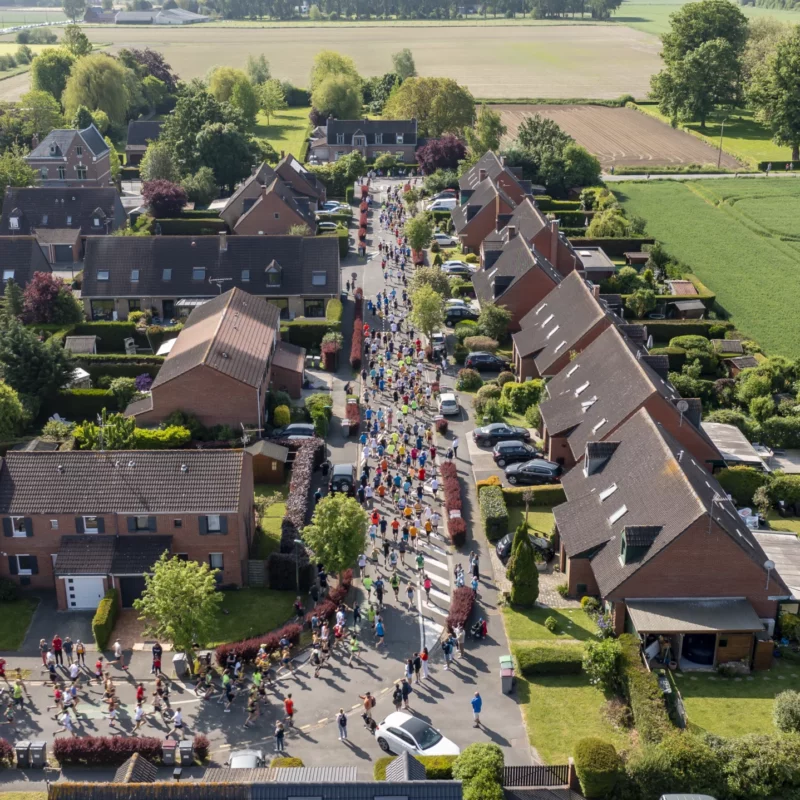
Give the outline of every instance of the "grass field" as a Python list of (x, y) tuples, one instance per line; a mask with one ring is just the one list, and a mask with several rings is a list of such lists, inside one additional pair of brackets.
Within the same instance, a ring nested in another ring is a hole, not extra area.
[(279, 486), (266, 484), (255, 484), (255, 495), (271, 496), (277, 492), (283, 496), (284, 500), (276, 502), (268, 507), (260, 522), (263, 534), (257, 534), (254, 557), (265, 560), (272, 552), (279, 550), (281, 534), (281, 522), (286, 510), (285, 499), (288, 495), (288, 485)]
[[(507, 634), (512, 641), (561, 640), (573, 639), (582, 641), (596, 637), (597, 629), (595, 624), (581, 608), (546, 608), (537, 606), (530, 609), (513, 608), (505, 607), (504, 616)], [(544, 625), (544, 621), (550, 616), (555, 617), (559, 626), (552, 633)]]
[(299, 158), (301, 149), (306, 139), (306, 133), (309, 123), (309, 107), (302, 108), (290, 108), (273, 115), (268, 126), (266, 117), (263, 113), (259, 113), (254, 134), (257, 138), (265, 139), (275, 150), (279, 155), (282, 150)]
[(0, 604), (0, 610), (2, 614), (0, 618), (0, 650), (16, 650), (21, 644), (31, 621), (32, 616), (38, 605), (38, 599), (28, 597)]
[(779, 354), (794, 358), (800, 356), (800, 318), (794, 311), (794, 299), (800, 292), (800, 231), (796, 222), (800, 216), (800, 181), (785, 178), (727, 179), (720, 180), (628, 182), (615, 185), (614, 190), (628, 212), (643, 217), (647, 223), (647, 233), (663, 242), (669, 252), (691, 266), (697, 275), (717, 296), (718, 301), (730, 314), (738, 329), (761, 344), (768, 354)]
[(288, 621), (292, 617), (295, 592), (253, 588), (224, 592), (221, 608), (215, 619), (215, 628), (208, 646), (215, 647), (220, 644), (260, 635), (270, 631)]

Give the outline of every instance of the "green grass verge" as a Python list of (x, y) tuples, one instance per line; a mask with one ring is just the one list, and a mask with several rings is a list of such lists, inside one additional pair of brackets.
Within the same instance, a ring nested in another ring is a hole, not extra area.
[(800, 518), (783, 518), (775, 510), (771, 510), (767, 516), (771, 530), (780, 531), (791, 532), (800, 537)]
[[(515, 642), (545, 640), (566, 640), (573, 639), (581, 641), (596, 638), (596, 625), (583, 610), (576, 608), (551, 608), (535, 607), (528, 609), (506, 607), (503, 611), (506, 630), (509, 639)], [(544, 625), (545, 620), (551, 616), (555, 617), (558, 625), (555, 631), (551, 632)]]
[(800, 690), (800, 663), (783, 658), (776, 660), (771, 670), (755, 672), (752, 676), (737, 678), (724, 678), (712, 673), (678, 674), (676, 682), (683, 699), (690, 727), (701, 732), (707, 732), (726, 737), (738, 737), (750, 733), (763, 734), (775, 732), (772, 716), (775, 695), (786, 689)]
[(295, 592), (253, 588), (245, 588), (223, 593), (224, 599), (214, 621), (215, 624), (209, 647), (215, 647), (220, 644), (248, 638), (273, 630), (288, 621), (292, 615)]
[(285, 500), (281, 502), (276, 502), (269, 506), (261, 519), (262, 532), (257, 532), (253, 550), (253, 557), (259, 559), (265, 559), (273, 552), (279, 550), (281, 533), (281, 522), (286, 510), (285, 499), (288, 495), (288, 485), (279, 486), (268, 484), (255, 484), (255, 495), (270, 496), (279, 492)]
[(20, 647), (31, 621), (32, 616), (38, 605), (38, 598), (30, 597), (24, 597), (14, 601), (0, 603), (0, 650), (15, 650)]
[(647, 233), (662, 242), (668, 252), (691, 266), (696, 275), (717, 297), (718, 303), (727, 310), (738, 329), (761, 344), (766, 352), (794, 358), (800, 356), (800, 319), (793, 311), (791, 299), (800, 293), (800, 273), (796, 267), (800, 258), (800, 239), (796, 222), (800, 215), (800, 181), (782, 178), (759, 178), (686, 181), (623, 182), (613, 188), (628, 213), (642, 216), (647, 221)]
[(299, 159), (306, 137), (306, 133), (309, 123), (308, 115), (311, 109), (307, 107), (289, 108), (271, 116), (269, 125), (266, 116), (262, 113), (258, 114), (256, 126), (253, 132), (255, 137), (267, 141), (280, 156), (281, 151), (290, 153)]
[[(530, 508), (527, 518), (527, 522), (535, 535), (549, 537), (554, 525), (554, 518), (551, 506), (536, 506)], [(510, 531), (514, 531), (521, 523), (525, 515), (524, 507), (509, 507), (509, 527)]]

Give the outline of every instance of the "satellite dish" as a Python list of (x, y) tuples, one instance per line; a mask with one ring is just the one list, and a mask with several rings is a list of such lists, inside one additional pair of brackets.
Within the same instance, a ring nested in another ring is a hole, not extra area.
[(689, 409), (689, 405), (687, 401), (683, 399), (679, 400), (676, 405), (677, 410), (681, 413), (686, 413)]
[(767, 570), (773, 570), (775, 567), (775, 563), (771, 560), (767, 560), (764, 564), (764, 568)]

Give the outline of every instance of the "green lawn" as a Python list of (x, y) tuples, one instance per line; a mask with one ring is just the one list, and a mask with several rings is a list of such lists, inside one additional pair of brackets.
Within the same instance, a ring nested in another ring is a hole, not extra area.
[[(510, 641), (559, 640), (575, 639), (581, 641), (596, 638), (596, 625), (583, 610), (576, 608), (544, 608), (539, 606), (527, 609), (505, 607), (503, 611), (506, 629)], [(551, 616), (556, 618), (558, 626), (553, 633), (544, 626), (544, 620)]]
[(285, 513), (286, 508), (285, 499), (288, 494), (288, 485), (281, 486), (266, 484), (255, 484), (255, 495), (270, 496), (279, 492), (285, 500), (281, 502), (276, 502), (269, 506), (261, 520), (262, 534), (257, 533), (254, 548), (254, 558), (265, 559), (280, 547), (281, 527), (281, 521)]
[(767, 516), (771, 529), (778, 531), (785, 531), (794, 533), (800, 537), (800, 518), (782, 518), (775, 510), (771, 510)]
[(564, 764), (570, 756), (574, 755), (574, 747), (577, 741), (588, 736), (596, 736), (615, 745), (618, 750), (631, 749), (631, 738), (627, 732), (616, 728), (605, 719), (603, 712), (606, 698), (598, 688), (591, 685), (585, 675), (564, 675), (560, 676), (543, 676), (534, 680), (518, 679), (517, 690), (520, 701), (523, 705), (530, 742), (546, 764)]
[(690, 726), (701, 731), (728, 737), (741, 736), (748, 733), (774, 733), (775, 728), (772, 719), (773, 701), (776, 694), (787, 689), (800, 690), (800, 663), (777, 658), (771, 670), (755, 672), (752, 676), (734, 679), (720, 677), (712, 673), (678, 674), (676, 683), (683, 698)]
[[(533, 506), (529, 509), (527, 520), (534, 534), (542, 536), (549, 537), (554, 525), (554, 519), (551, 506)], [(509, 507), (509, 530), (514, 531), (521, 523), (525, 514), (524, 507)]]
[(21, 644), (31, 621), (32, 616), (39, 602), (37, 598), (26, 597), (13, 601), (0, 603), (0, 650), (16, 650)]
[(716, 293), (718, 302), (730, 313), (737, 328), (748, 337), (756, 340), (768, 354), (779, 354), (794, 358), (800, 355), (800, 317), (793, 312), (792, 299), (800, 294), (800, 235), (796, 220), (800, 217), (800, 181), (791, 179), (731, 179), (719, 180), (627, 182), (616, 185), (614, 190), (628, 213), (642, 216), (647, 221), (647, 233), (663, 242), (668, 252), (691, 266), (700, 280)]
[(239, 640), (269, 632), (287, 622), (292, 616), (296, 593), (289, 591), (279, 591), (267, 589), (246, 588), (223, 593), (223, 602), (215, 620), (215, 631), (208, 646), (215, 647), (220, 644)]
[(309, 122), (308, 115), (311, 109), (303, 106), (303, 108), (289, 108), (271, 116), (269, 126), (266, 117), (262, 112), (258, 115), (254, 136), (267, 141), (279, 155), (281, 151), (292, 154), (299, 159), (303, 145), (306, 139)]

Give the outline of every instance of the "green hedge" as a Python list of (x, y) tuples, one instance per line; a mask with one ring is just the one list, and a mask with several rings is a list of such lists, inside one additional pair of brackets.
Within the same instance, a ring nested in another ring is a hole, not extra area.
[(30, 328), (45, 340), (64, 341), (67, 336), (73, 335), (75, 329), (75, 325), (71, 325), (65, 326), (61, 324), (31, 324), (26, 326)]
[(92, 621), (92, 630), (93, 636), (99, 650), (103, 651), (107, 645), (119, 612), (118, 592), (114, 589), (109, 589), (98, 605)]
[(82, 354), (76, 355), (77, 362), (82, 366), (86, 364), (109, 365), (118, 365), (145, 364), (160, 367), (165, 362), (165, 356), (161, 356), (150, 354), (140, 354), (134, 355), (97, 353), (99, 354)]
[(581, 674), (584, 651), (582, 644), (544, 641), (531, 645), (524, 645), (512, 644), (512, 653), (515, 659), (519, 673), (526, 677), (532, 677), (546, 675)]
[(96, 388), (98, 379), (109, 376), (112, 380), (118, 378), (135, 378), (142, 374), (148, 374), (155, 380), (161, 368), (159, 364), (135, 362), (122, 364), (110, 363), (83, 362), (81, 358), (76, 361), (78, 366), (86, 370), (89, 374), (93, 384)]
[(532, 497), (530, 506), (553, 506), (566, 502), (566, 496), (563, 487), (560, 484), (554, 485), (523, 487), (505, 488), (501, 489), (507, 506), (525, 506), (524, 494), (531, 491)]
[(738, 506), (752, 506), (755, 491), (768, 483), (768, 476), (763, 472), (752, 467), (742, 466), (736, 466), (722, 470), (716, 474), (716, 478), (726, 493), (732, 496)]
[(337, 298), (332, 298), (327, 303), (325, 308), (326, 320), (331, 323), (341, 323), (343, 311), (343, 303)]
[(193, 210), (183, 210), (179, 218), (175, 219), (209, 219), (218, 220), (220, 219), (218, 211), (211, 209), (195, 209)]
[(285, 757), (274, 757), (270, 763), (270, 768), (301, 768), (305, 766), (304, 762), (300, 758), (283, 756)]
[(162, 218), (156, 220), (156, 224), (160, 225), (161, 235), (201, 235), (216, 234), (223, 231), (228, 232), (227, 222), (217, 217), (213, 218), (188, 219), (184, 218)]
[(124, 341), (127, 337), (137, 339), (137, 345), (142, 343), (142, 337), (137, 336), (135, 323), (125, 321), (95, 321), (78, 324), (74, 326), (73, 336), (98, 336), (97, 348), (99, 353), (119, 353), (124, 354), (125, 350)]
[(591, 221), (594, 212), (590, 211), (556, 210), (549, 213), (554, 213), (559, 222), (567, 226), (578, 227), (585, 227), (585, 221), (587, 218)]
[(347, 213), (336, 213), (320, 211), (318, 214), (319, 221), (329, 222), (342, 223), (346, 226), (353, 220), (352, 212), (348, 211)]
[(758, 163), (757, 167), (759, 171), (766, 171), (768, 165), (772, 164), (772, 171), (777, 171), (781, 172), (786, 171), (786, 164), (791, 165), (793, 170), (800, 170), (800, 161), (762, 161)]
[(677, 347), (655, 347), (650, 350), (650, 355), (667, 355), (669, 362), (669, 371), (680, 372), (686, 359), (686, 352), (683, 348)]
[(554, 200), (550, 195), (538, 195), (533, 197), (537, 205), (543, 212), (558, 211), (581, 211), (581, 204), (579, 200)]
[[(149, 326), (147, 330), (147, 334), (145, 338), (146, 342), (146, 347), (152, 348), (155, 353), (165, 341), (176, 337), (183, 328), (183, 323), (177, 325), (165, 328), (165, 327), (154, 325)], [(151, 356), (156, 358), (159, 356)]]
[(666, 342), (676, 336), (685, 335), (699, 335), (708, 338), (725, 338), (720, 336), (711, 336), (710, 328), (721, 327), (728, 331), (734, 328), (732, 323), (719, 320), (644, 320), (640, 323), (631, 323), (646, 325), (648, 335), (652, 335), (655, 342)]
[[(415, 759), (419, 761), (425, 768), (426, 776), (426, 780), (452, 780), (453, 766), (456, 760), (457, 756), (415, 756)], [(389, 764), (395, 760), (396, 756), (388, 756), (377, 759), (373, 768), (373, 776), (375, 781), (386, 781), (386, 770)]]
[(588, 737), (578, 741), (574, 748), (575, 770), (580, 781), (582, 793), (588, 798), (606, 798), (611, 796), (621, 776), (622, 770), (622, 762), (612, 744), (597, 737)]
[(110, 390), (94, 389), (68, 389), (61, 390), (45, 404), (44, 411), (45, 417), (57, 412), (69, 421), (80, 422), (87, 420), (94, 420), (105, 409), (109, 412), (119, 411), (116, 399)]
[(322, 338), (326, 333), (339, 331), (341, 326), (340, 322), (335, 322), (324, 319), (298, 319), (291, 321), (285, 321), (281, 323), (281, 338), (295, 345), (309, 349), (320, 349)]
[(644, 244), (655, 244), (655, 239), (648, 237), (610, 238), (599, 238), (578, 237), (569, 239), (576, 249), (596, 247), (602, 248), (607, 255), (611, 258), (622, 258), (624, 252), (633, 251), (641, 251)]
[(338, 236), (339, 240), (339, 250), (340, 258), (345, 258), (349, 252), (349, 232), (345, 229), (339, 229), (341, 230), (327, 232), (320, 234), (323, 236)]
[(480, 489), (479, 498), (481, 513), (487, 538), (491, 541), (496, 541), (506, 535), (509, 529), (509, 520), (508, 513), (501, 486), (485, 486)]

